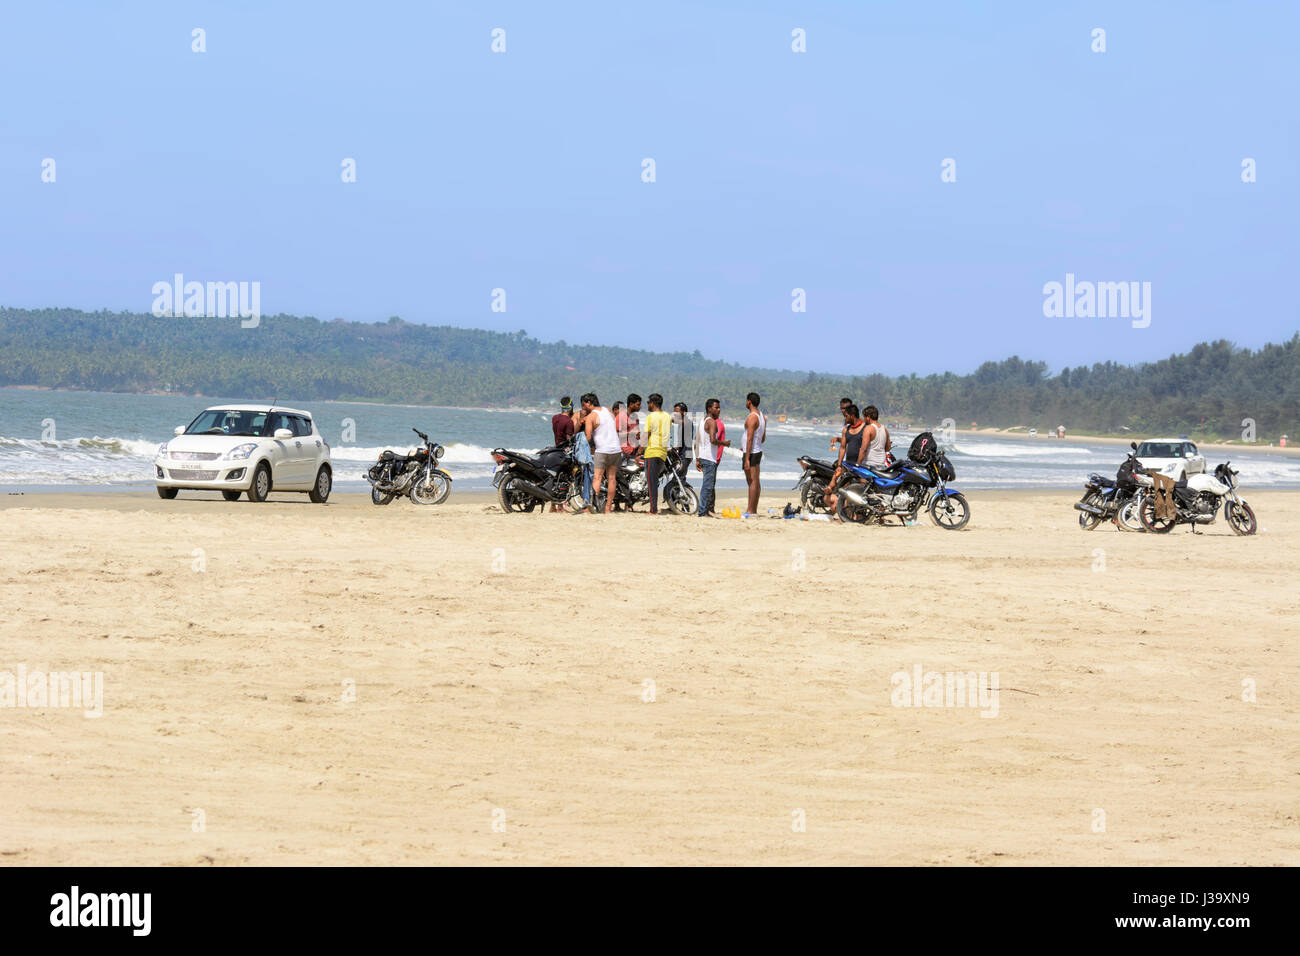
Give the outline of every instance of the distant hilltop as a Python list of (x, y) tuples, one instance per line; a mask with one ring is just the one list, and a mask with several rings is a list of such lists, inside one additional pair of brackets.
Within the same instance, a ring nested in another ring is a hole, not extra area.
[(858, 376), (747, 367), (703, 357), (699, 351), (671, 353), (541, 341), (522, 331), (508, 333), (408, 323), (397, 317), (375, 324), (282, 315), (262, 316), (257, 328), (243, 328), (237, 319), (161, 318), (146, 314), (0, 308), (0, 385), (145, 393), (268, 396), (462, 406), (552, 406), (561, 395), (595, 391), (607, 405), (629, 394), (657, 392), (698, 409), (708, 396), (722, 399), (726, 408), (740, 409), (747, 391), (758, 391), (768, 413), (834, 420), (841, 396), (877, 405), (885, 416), (917, 425), (951, 419), (958, 425), (1056, 427), (1093, 433), (1133, 431), (1188, 433), (1235, 438), (1250, 428), (1257, 441), (1271, 441), (1285, 433), (1300, 437), (1300, 336), (1256, 350), (1240, 349), (1221, 339), (1157, 362), (1130, 366), (1107, 362), (1049, 373), (1046, 363), (1015, 358), (986, 362), (970, 375), (889, 376), (865, 372)]

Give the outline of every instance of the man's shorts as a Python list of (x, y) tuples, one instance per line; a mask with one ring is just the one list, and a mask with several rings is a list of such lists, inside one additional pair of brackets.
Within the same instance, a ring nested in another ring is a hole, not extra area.
[(609, 453), (593, 453), (593, 464), (595, 469), (610, 470), (617, 469), (623, 460), (622, 451)]
[(759, 467), (762, 456), (762, 452), (755, 453), (750, 453), (749, 458), (750, 467)]

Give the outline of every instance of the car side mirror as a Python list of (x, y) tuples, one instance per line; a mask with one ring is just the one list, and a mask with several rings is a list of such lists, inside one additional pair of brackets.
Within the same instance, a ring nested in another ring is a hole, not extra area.
[(173, 431), (173, 434), (178, 436), (183, 434), (185, 430), (185, 426), (176, 426)]
[(287, 428), (279, 428), (274, 431), (273, 437), (278, 440), (283, 440), (292, 438), (293, 434), (292, 430)]

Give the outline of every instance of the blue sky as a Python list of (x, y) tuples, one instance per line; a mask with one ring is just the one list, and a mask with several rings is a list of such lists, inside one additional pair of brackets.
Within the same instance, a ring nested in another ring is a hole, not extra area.
[[(700, 351), (739, 363), (845, 372), (958, 372), (1013, 354), (1061, 365), (1156, 359), (1216, 337), (1255, 347), (1300, 329), (1297, 307), (1297, 9), (1297, 3), (517, 3), (267, 4), (222, 2), (7, 4), (0, 14), (0, 218), (0, 305), (149, 311), (152, 285), (179, 272), (196, 281), (261, 281), (263, 311), (374, 321), (388, 318), (527, 332), (548, 340)], [(1151, 282), (1151, 326), (1135, 330), (1126, 319), (1044, 318), (1042, 286), (1070, 272), (1082, 280)], [(806, 289), (807, 312), (791, 313), (791, 289)], [(1257, 161), (1257, 183), (1241, 182), (1242, 158)], [(340, 181), (343, 158), (356, 159), (357, 183)], [(491, 53), (491, 30), (506, 29), (506, 53)], [(192, 28), (205, 29), (207, 53), (191, 52)], [(507, 312), (490, 311), (492, 289), (505, 288)], [(791, 52), (793, 28), (806, 30), (807, 53)], [(957, 182), (941, 183), (941, 162), (955, 159)], [(56, 182), (41, 183), (43, 158), (56, 160)], [(656, 182), (640, 181), (644, 157), (656, 160)], [(1106, 29), (1106, 53), (1091, 51), (1095, 27)]]

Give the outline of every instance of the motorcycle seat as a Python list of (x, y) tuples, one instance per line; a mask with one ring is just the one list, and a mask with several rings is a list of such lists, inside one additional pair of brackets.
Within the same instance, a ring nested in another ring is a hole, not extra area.
[(1116, 483), (1114, 480), (1102, 476), (1098, 476), (1097, 481), (1099, 487), (1106, 488), (1110, 488), (1115, 487)]

